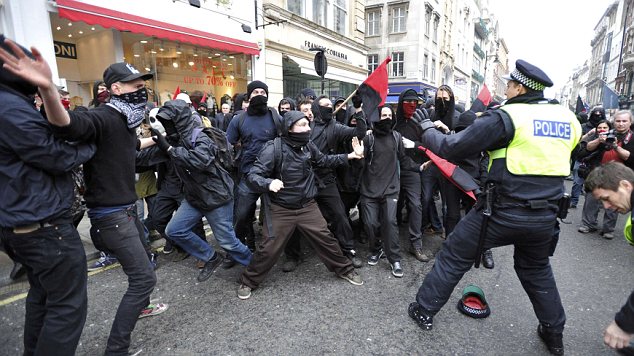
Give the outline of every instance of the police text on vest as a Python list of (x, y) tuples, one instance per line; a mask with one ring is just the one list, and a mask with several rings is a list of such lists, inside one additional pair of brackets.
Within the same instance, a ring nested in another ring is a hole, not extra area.
[(534, 136), (549, 137), (557, 138), (570, 139), (571, 135), (571, 127), (570, 123), (566, 123), (557, 121), (535, 120), (533, 122), (534, 129), (533, 134)]

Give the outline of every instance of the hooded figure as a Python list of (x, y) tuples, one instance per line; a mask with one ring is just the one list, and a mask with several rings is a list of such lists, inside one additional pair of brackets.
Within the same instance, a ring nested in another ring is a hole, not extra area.
[(279, 102), (278, 107), (278, 112), (282, 117), (286, 111), (282, 109), (282, 106), (288, 105), (289, 106), (289, 110), (292, 111), (297, 110), (295, 100), (289, 97), (285, 97)]
[[(335, 115), (336, 120), (341, 123), (345, 125), (347, 124), (346, 121), (348, 121), (347, 118), (347, 109), (345, 106), (340, 109), (339, 109)], [(333, 108), (335, 109), (341, 105), (345, 100), (345, 98), (341, 97), (337, 97), (334, 102), (333, 104)]]
[[(434, 121), (439, 120), (449, 128), (449, 130), (454, 130), (456, 124), (458, 120), (459, 114), (455, 109), (455, 98), (454, 94), (452, 90), (449, 86), (445, 85), (441, 85), (438, 89), (436, 93), (434, 114), (431, 120)], [(443, 98), (443, 93), (448, 94), (446, 98)]]
[(92, 90), (93, 98), (89, 105), (93, 107), (97, 107), (108, 102), (110, 98), (110, 94), (108, 90), (104, 81), (102, 80), (98, 80), (94, 82)]
[(606, 119), (605, 115), (605, 111), (602, 106), (597, 106), (592, 109), (590, 114), (588, 118), (589, 123), (593, 126), (591, 127), (596, 127), (600, 121), (604, 120)]

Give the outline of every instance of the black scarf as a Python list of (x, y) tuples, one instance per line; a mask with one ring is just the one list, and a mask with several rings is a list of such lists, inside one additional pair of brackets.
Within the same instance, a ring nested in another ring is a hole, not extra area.
[(268, 105), (267, 107), (268, 99), (266, 96), (261, 95), (257, 95), (249, 100), (249, 105), (247, 109), (247, 113), (252, 116), (262, 116), (266, 114), (268, 110)]
[(309, 143), (311, 131), (307, 131), (305, 132), (298, 133), (294, 132), (288, 132), (288, 136), (283, 136), (283, 140), (289, 145), (294, 148), (299, 148), (304, 146)]
[(375, 123), (373, 129), (373, 133), (377, 136), (384, 136), (390, 134), (392, 130), (392, 119), (385, 119), (379, 121)]

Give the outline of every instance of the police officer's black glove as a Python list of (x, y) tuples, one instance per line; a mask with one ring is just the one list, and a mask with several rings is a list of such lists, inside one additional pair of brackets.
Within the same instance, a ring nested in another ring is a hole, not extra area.
[(428, 118), (423, 120), (420, 123), (420, 125), (423, 131), (423, 133), (429, 129), (435, 129), (436, 127), (433, 122), (429, 119)]
[(157, 130), (153, 128), (150, 129), (150, 130), (152, 134), (152, 139), (162, 151), (167, 153), (169, 149), (171, 146), (165, 137)]
[(351, 99), (351, 100), (353, 104), (354, 108), (360, 108), (362, 104), (362, 100), (360, 96), (358, 95), (354, 95)]
[(429, 116), (426, 111), (423, 111), (419, 109), (416, 109), (413, 115), (414, 120), (416, 120), (416, 122), (421, 122), (425, 120), (425, 119), (429, 119)]

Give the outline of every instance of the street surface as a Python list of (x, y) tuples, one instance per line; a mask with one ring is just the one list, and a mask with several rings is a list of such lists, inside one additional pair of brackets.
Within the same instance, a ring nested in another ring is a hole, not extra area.
[[(161, 255), (157, 286), (152, 296), (153, 300), (169, 303), (171, 307), (164, 314), (140, 320), (132, 336), (131, 351), (141, 351), (140, 355), (230, 355), (253, 354), (276, 355), (410, 354), (433, 355), (547, 355), (547, 350), (536, 334), (537, 320), (513, 269), (512, 246), (494, 249), (495, 266), (493, 270), (473, 269), (464, 276), (447, 304), (435, 318), (433, 331), (422, 331), (407, 315), (407, 307), (433, 263), (419, 263), (407, 251), (407, 228), (401, 225), (404, 275), (402, 279), (393, 278), (385, 258), (376, 266), (365, 265), (359, 271), (365, 281), (364, 286), (354, 286), (330, 273), (305, 245), (306, 260), (292, 273), (282, 273), (283, 256), (264, 283), (248, 300), (239, 300), (236, 295), (237, 283), (242, 267), (225, 270), (219, 268), (207, 282), (196, 282), (198, 271), (193, 257), (180, 262), (173, 262)], [(569, 219), (573, 224), (563, 224), (560, 241), (552, 263), (567, 316), (564, 340), (567, 355), (608, 355), (615, 354), (603, 345), (602, 332), (634, 287), (633, 278), (634, 248), (628, 245), (621, 234), (626, 216), (620, 216), (615, 240), (605, 240), (597, 234), (577, 233), (583, 199), (578, 209), (572, 210)], [(98, 355), (103, 353), (115, 310), (128, 284), (120, 266), (89, 276), (89, 299), (88, 316), (78, 349), (77, 355)], [(0, 288), (0, 355), (21, 355), (23, 331), (25, 279)], [(457, 312), (456, 304), (464, 287), (472, 282), (483, 289), (492, 310), (490, 318), (478, 320), (469, 318)], [(425, 250), (435, 251), (441, 247), (442, 239), (425, 234)], [(10, 262), (0, 253), (4, 272)], [(367, 255), (367, 244), (359, 247), (362, 257)]]

